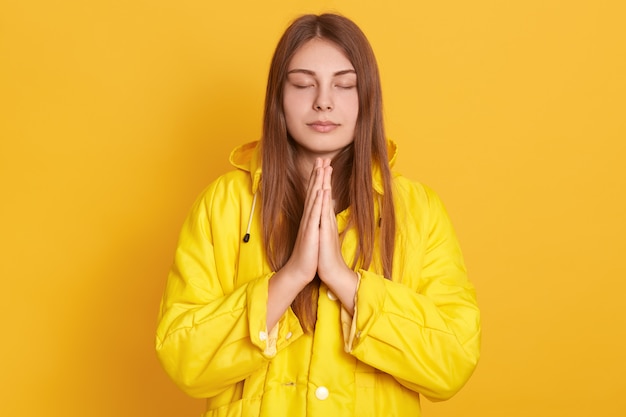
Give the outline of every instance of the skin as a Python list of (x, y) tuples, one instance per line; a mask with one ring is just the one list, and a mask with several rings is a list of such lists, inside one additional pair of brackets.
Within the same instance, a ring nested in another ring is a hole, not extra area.
[(338, 152), (353, 141), (358, 109), (358, 97), (356, 89), (356, 75), (350, 62), (336, 45), (324, 40), (315, 39), (305, 44), (297, 51), (289, 65), (289, 75), (285, 83), (284, 106), (288, 130), (298, 145), (298, 164), (307, 184), (307, 190), (303, 215), (292, 255), (283, 268), (276, 272), (269, 282), (267, 324), (268, 329), (273, 328), (301, 290), (318, 274), (320, 278), (338, 298), (346, 310), (353, 314), (356, 289), (358, 277), (347, 265), (342, 255), (332, 197), (332, 168), (329, 162)]
[(283, 105), (287, 130), (298, 146), (298, 159), (302, 178), (307, 181), (317, 158), (330, 159), (354, 140), (354, 132), (359, 111), (356, 74), (352, 64), (335, 44), (321, 39), (313, 39), (302, 46), (295, 54), (289, 64), (287, 78), (284, 86)]

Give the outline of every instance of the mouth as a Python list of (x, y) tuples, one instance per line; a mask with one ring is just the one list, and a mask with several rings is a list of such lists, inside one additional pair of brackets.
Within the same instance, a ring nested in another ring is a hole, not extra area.
[(314, 121), (316, 122), (307, 123), (307, 126), (316, 131), (322, 133), (330, 132), (339, 126), (339, 124), (329, 121)]

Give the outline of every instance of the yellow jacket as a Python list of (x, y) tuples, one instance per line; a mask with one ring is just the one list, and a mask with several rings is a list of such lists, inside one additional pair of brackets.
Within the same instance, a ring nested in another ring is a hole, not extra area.
[[(380, 270), (374, 261), (369, 270), (360, 270), (354, 317), (349, 316), (323, 282), (320, 289), (317, 324), (313, 334), (305, 334), (290, 308), (274, 329), (266, 330), (268, 282), (273, 273), (265, 260), (262, 242), (260, 204), (252, 204), (261, 179), (260, 157), (256, 144), (252, 143), (234, 149), (230, 160), (237, 169), (218, 178), (200, 196), (184, 224), (160, 309), (156, 341), (157, 354), (166, 372), (189, 395), (208, 399), (206, 417), (306, 416), (315, 417), (420, 416), (420, 394), (435, 400), (447, 399), (456, 393), (470, 377), (478, 361), (480, 341), (480, 324), (474, 289), (468, 280), (458, 243), (442, 203), (430, 189), (394, 174), (394, 196), (397, 220), (396, 246), (391, 281), (373, 271)], [(348, 231), (343, 242), (344, 258), (350, 261), (356, 244), (354, 231)], [(340, 232), (345, 228), (349, 209), (337, 215)], [(379, 178), (375, 172), (375, 191), (381, 192)], [(395, 157), (395, 145), (390, 141), (390, 154)], [(243, 238), (248, 232), (250, 241), (244, 243)]]

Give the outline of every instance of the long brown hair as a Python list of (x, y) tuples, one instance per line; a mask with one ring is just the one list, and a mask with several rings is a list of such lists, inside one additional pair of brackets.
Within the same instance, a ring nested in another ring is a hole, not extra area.
[[(297, 168), (295, 141), (288, 135), (283, 106), (283, 94), (289, 63), (296, 51), (307, 42), (316, 38), (333, 42), (342, 50), (356, 71), (359, 109), (354, 140), (333, 159), (333, 189), (337, 212), (352, 207), (348, 227), (356, 229), (358, 240), (357, 248), (351, 263), (351, 268), (369, 268), (374, 256), (376, 228), (380, 228), (379, 238), (381, 274), (391, 279), (395, 229), (395, 214), (392, 196), (392, 179), (388, 159), (382, 112), (382, 96), (378, 69), (373, 51), (363, 32), (351, 20), (335, 14), (303, 15), (294, 21), (284, 33), (277, 46), (271, 64), (266, 93), (262, 143), (262, 197), (263, 237), (267, 260), (272, 269), (277, 271), (287, 262), (293, 250), (304, 206), (305, 190)], [(316, 322), (319, 281), (318, 277), (302, 290), (292, 303), (292, 308), (305, 330), (312, 330)], [(375, 219), (373, 179), (372, 173), (375, 166), (379, 169), (384, 192), (378, 197), (380, 217)]]

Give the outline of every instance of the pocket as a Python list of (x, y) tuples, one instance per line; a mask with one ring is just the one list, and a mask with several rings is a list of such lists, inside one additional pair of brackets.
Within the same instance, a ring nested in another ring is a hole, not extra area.
[(211, 410), (207, 410), (201, 417), (257, 417), (260, 412), (261, 399), (242, 399), (220, 407)]
[(242, 413), (243, 399), (235, 402), (225, 405), (215, 409), (209, 410), (203, 414), (203, 417), (241, 417)]
[(376, 377), (374, 372), (355, 372), (355, 390), (356, 388), (355, 397), (355, 415), (361, 417), (375, 417), (376, 415), (375, 411)]
[(402, 385), (390, 375), (380, 371), (374, 371), (372, 372), (355, 372), (355, 379), (356, 394), (355, 403), (355, 415), (361, 417), (388, 417), (421, 416), (420, 397), (418, 393), (410, 390)]

